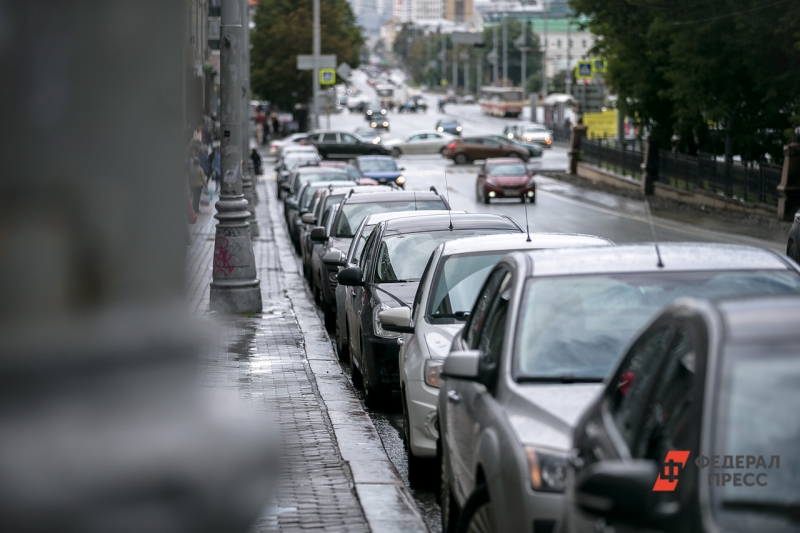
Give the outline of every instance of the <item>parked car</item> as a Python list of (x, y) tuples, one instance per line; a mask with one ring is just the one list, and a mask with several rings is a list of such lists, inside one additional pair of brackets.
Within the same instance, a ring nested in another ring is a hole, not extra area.
[(795, 215), (793, 224), (790, 229), (787, 244), (787, 255), (796, 262), (800, 263), (800, 210)]
[(505, 144), (488, 137), (469, 137), (461, 139), (457, 139), (446, 146), (445, 156), (460, 165), (471, 163), (477, 160), (484, 160), (488, 158), (501, 157), (512, 157), (517, 158), (523, 161), (527, 161), (530, 157), (530, 152), (525, 148), (510, 144)]
[(329, 160), (320, 162), (320, 167), (327, 167), (340, 168), (346, 172), (351, 179), (360, 185), (371, 186), (379, 185), (377, 181), (371, 178), (366, 177), (357, 167), (348, 161), (333, 161)]
[(364, 140), (353, 134), (345, 132), (331, 132), (327, 132), (314, 134), (308, 137), (305, 142), (314, 145), (319, 153), (322, 159), (349, 159), (361, 155), (390, 155), (391, 151), (382, 144)]
[(276, 167), (276, 182), (278, 198), (283, 199), (285, 192), (285, 188), (292, 174), (300, 167), (315, 166), (319, 165), (320, 159), (318, 155), (312, 155), (308, 153), (302, 153), (295, 155), (287, 155)]
[(524, 202), (534, 203), (536, 199), (536, 187), (533, 174), (518, 158), (489, 158), (484, 161), (478, 172), (476, 183), (476, 196), (478, 201), (488, 205), (492, 199), (501, 198), (517, 198)]
[(508, 139), (506, 136), (493, 134), (486, 136), (503, 144), (511, 144), (528, 150), (531, 158), (543, 157), (543, 146), (535, 142), (521, 141), (517, 139)]
[(294, 133), (280, 140), (275, 140), (270, 143), (270, 155), (277, 157), (280, 157), (282, 153), (282, 148), (290, 146), (297, 145), (300, 141), (308, 136), (310, 132), (304, 132), (302, 133)]
[(379, 223), (373, 230), (359, 259), (359, 265), (343, 269), (337, 276), (338, 283), (353, 288), (347, 312), (349, 351), (354, 371), (353, 376), (354, 384), (363, 386), (366, 402), (372, 407), (382, 405), (390, 391), (399, 388), (398, 345), (399, 333), (384, 331), (378, 318), (378, 312), (400, 305), (409, 306), (417, 289), (420, 279), (434, 249), (444, 241), (467, 236), (522, 232), (521, 228), (509, 217), (491, 214), (449, 214), (397, 219)]
[[(343, 170), (333, 168), (311, 167), (302, 167), (295, 171), (290, 179), (285, 186), (284, 213), (287, 225), (289, 235), (295, 246), (299, 246), (297, 240), (298, 235), (295, 231), (294, 225), (296, 221), (296, 217), (300, 210), (300, 198), (299, 194), (302, 188), (306, 183), (313, 182), (350, 182), (349, 178)], [(310, 202), (310, 198), (306, 201)]]
[(385, 143), (386, 147), (390, 149), (393, 157), (399, 157), (403, 155), (437, 154), (444, 153), (448, 144), (455, 138), (451, 134), (434, 131), (417, 131), (401, 139), (396, 139), (390, 140)]
[(444, 118), (438, 120), (435, 126), (435, 130), (441, 133), (443, 132), (459, 136), (462, 134), (463, 127), (461, 123), (457, 119), (453, 118)]
[(544, 125), (532, 123), (522, 123), (505, 127), (503, 132), (508, 138), (526, 142), (536, 142), (547, 148), (551, 148), (552, 144), (552, 132)]
[(444, 531), (452, 531), (456, 519), (461, 532), (483, 520), (483, 531), (524, 532), (552, 530), (561, 515), (572, 434), (581, 415), (602, 390), (602, 384), (639, 331), (675, 299), (687, 295), (708, 298), (800, 292), (800, 274), (795, 266), (772, 251), (741, 245), (664, 243), (571, 249), (543, 250), (511, 254), (502, 259), (487, 278), (464, 326), (456, 336), (440, 373), (443, 379), (438, 401), (442, 473), (441, 495)]
[(362, 156), (355, 159), (355, 165), (364, 176), (374, 179), (380, 184), (394, 184), (403, 189), (406, 182), (405, 178), (402, 174), (404, 167), (399, 167), (392, 157), (388, 156)]
[(796, 476), (800, 466), (800, 453), (796, 444), (800, 436), (800, 419), (796, 411), (800, 366), (800, 297), (775, 296), (710, 302), (687, 299), (677, 301), (641, 334), (615, 369), (599, 397), (577, 425), (567, 473), (563, 532), (574, 533), (607, 530), (634, 532), (698, 533), (767, 531), (774, 532), (799, 532), (797, 509), (800, 505)]
[(310, 203), (306, 205), (302, 201), (295, 219), (295, 230), (298, 235), (297, 244), (302, 261), (303, 272), (307, 280), (311, 281), (311, 260), (314, 243), (311, 239), (310, 231), (319, 226), (325, 226), (323, 216), (328, 208), (339, 204), (349, 190), (359, 188), (355, 182), (313, 182), (306, 185), (313, 195)]
[(522, 234), (496, 235), (456, 239), (440, 245), (435, 249), (419, 285), (412, 307), (396, 307), (378, 313), (383, 330), (404, 334), (399, 356), (401, 396), (403, 412), (403, 437), (408, 459), (409, 480), (413, 485), (429, 480), (436, 467), (428, 463), (437, 456), (437, 443), (439, 435), (437, 409), (441, 367), (456, 333), (460, 331), (471, 310), (478, 292), (492, 268), (505, 254), (519, 250), (608, 245), (614, 243), (598, 237), (578, 235), (533, 233), (529, 236)]

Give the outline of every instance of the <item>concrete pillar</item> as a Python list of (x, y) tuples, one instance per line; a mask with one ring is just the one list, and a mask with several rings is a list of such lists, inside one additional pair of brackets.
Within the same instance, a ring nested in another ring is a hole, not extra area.
[(646, 195), (653, 195), (654, 183), (659, 179), (659, 155), (660, 143), (658, 139), (652, 136), (647, 136), (645, 143), (644, 160), (641, 165), (642, 171), (642, 179), (641, 181), (642, 193)]
[(588, 128), (583, 124), (582, 119), (578, 119), (578, 123), (572, 126), (571, 130), (568, 153), (569, 163), (569, 173), (573, 175), (577, 175), (577, 165), (580, 160), (581, 142), (586, 136), (587, 130)]
[(779, 194), (778, 213), (778, 217), (783, 220), (788, 221), (793, 220), (794, 215), (800, 208), (800, 142), (794, 142), (784, 147), (784, 160), (781, 181), (777, 188)]
[(221, 149), (222, 156), (221, 169), (222, 174), (220, 198), (216, 205), (217, 212), (215, 216), (217, 220), (215, 243), (210, 290), (210, 310), (230, 313), (259, 313), (262, 309), (260, 283), (257, 276), (250, 231), (248, 203), (243, 194), (243, 158), (247, 155), (242, 153), (242, 124), (244, 107), (242, 103), (242, 49), (244, 38), (242, 23), (245, 19), (242, 9), (247, 4), (241, 0), (222, 0), (220, 61), (221, 77), (221, 128), (222, 132)]

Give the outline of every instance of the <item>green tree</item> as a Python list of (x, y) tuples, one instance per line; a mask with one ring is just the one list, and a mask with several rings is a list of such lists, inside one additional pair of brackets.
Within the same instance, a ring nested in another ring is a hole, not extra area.
[[(296, 55), (312, 53), (312, 0), (260, 0), (254, 16), (255, 27), (251, 35), (251, 84), (253, 92), (259, 98), (272, 101), (282, 108), (291, 109), (296, 102), (308, 102), (312, 95), (311, 71), (300, 71), (296, 69)], [(360, 52), (365, 40), (347, 0), (321, 0), (320, 6), (321, 20), (321, 53), (326, 54), (336, 54), (338, 62), (346, 62), (353, 67), (359, 66)]]

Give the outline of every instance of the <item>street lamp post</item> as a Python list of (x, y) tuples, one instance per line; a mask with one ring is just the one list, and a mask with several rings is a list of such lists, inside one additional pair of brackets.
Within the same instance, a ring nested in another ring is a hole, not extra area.
[(493, 81), (496, 86), (499, 80), (499, 63), (497, 55), (498, 45), (498, 27), (496, 23), (493, 28), (493, 48), (492, 52), (493, 56)]
[(262, 310), (260, 283), (257, 277), (249, 223), (248, 203), (243, 194), (242, 179), (242, 121), (243, 107), (241, 103), (242, 73), (241, 63), (243, 40), (242, 24), (245, 19), (240, 0), (222, 0), (221, 10), (220, 85), (221, 111), (220, 115), (222, 135), (221, 144), (221, 189), (215, 216), (217, 220), (209, 305), (211, 310), (232, 313), (256, 313)]
[(254, 168), (250, 156), (251, 117), (253, 112), (250, 102), (250, 54), (249, 45), (250, 41), (249, 12), (249, 5), (248, 0), (240, 0), (240, 4), (242, 20), (242, 53), (241, 57), (242, 101), (243, 110), (242, 123), (242, 136), (241, 140), (243, 164), (243, 194), (248, 203), (249, 220), (251, 237), (259, 237), (260, 233), (255, 211)]
[(571, 33), (570, 29), (571, 25), (571, 19), (567, 17), (567, 37), (566, 66), (566, 74), (565, 78), (566, 86), (566, 93), (571, 95), (572, 81), (572, 75), (570, 71), (571, 57)]
[(503, 65), (502, 63), (503, 73), (503, 80), (508, 80), (508, 44), (507, 17), (507, 13), (503, 13), (503, 42), (502, 57)]
[(461, 59), (464, 63), (464, 72), (463, 76), (464, 82), (464, 93), (467, 94), (469, 93), (469, 67), (470, 57), (468, 52), (469, 51), (465, 50), (461, 52)]
[(319, 129), (319, 102), (320, 83), (319, 76), (319, 66), (321, 50), (320, 9), (320, 0), (313, 0), (313, 47), (312, 51), (314, 64), (312, 85), (313, 91), (314, 123), (315, 127)]
[(547, 56), (549, 44), (548, 39), (548, 25), (549, 3), (543, 5), (543, 24), (544, 42), (542, 58), (543, 63), (542, 66), (542, 98), (546, 97), (548, 94)]

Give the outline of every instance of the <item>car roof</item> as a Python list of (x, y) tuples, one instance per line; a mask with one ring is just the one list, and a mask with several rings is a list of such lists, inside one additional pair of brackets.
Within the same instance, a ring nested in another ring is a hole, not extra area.
[(452, 226), (454, 230), (474, 228), (497, 229), (512, 229), (521, 230), (517, 224), (510, 217), (496, 214), (486, 214), (456, 213), (452, 213), (389, 220), (384, 223), (386, 231), (396, 233), (416, 232), (426, 230), (447, 230)]
[(789, 264), (781, 259), (777, 254), (768, 250), (747, 245), (707, 243), (660, 243), (658, 246), (664, 267), (658, 267), (658, 258), (655, 245), (651, 243), (584, 249), (543, 250), (526, 252), (533, 268), (532, 276), (543, 276), (616, 273), (651, 272), (765, 270), (789, 270)]
[(488, 158), (484, 160), (487, 165), (492, 164), (502, 164), (515, 163), (524, 164), (524, 162), (517, 158)]
[(372, 194), (378, 192), (387, 192), (392, 190), (392, 188), (387, 186), (379, 186), (367, 185), (363, 186), (359, 185), (336, 186), (337, 184), (331, 189), (331, 194), (346, 194), (351, 191), (355, 194)]
[(421, 211), (400, 211), (384, 213), (378, 213), (367, 216), (364, 221), (364, 225), (375, 225), (382, 222), (399, 218), (426, 216), (440, 214), (445, 215), (449, 213), (458, 214), (464, 214), (468, 212), (464, 211), (431, 210), (423, 210)]
[(422, 191), (407, 191), (395, 190), (391, 191), (355, 195), (346, 200), (347, 204), (356, 203), (391, 202), (392, 201), (402, 202), (416, 199), (418, 201), (444, 200), (442, 197), (432, 192)]
[(778, 296), (765, 296), (720, 300), (714, 304), (721, 316), (724, 324), (726, 337), (729, 342), (738, 344), (763, 342), (776, 343), (796, 342), (800, 341), (800, 328), (797, 327), (800, 322), (800, 296), (794, 295), (782, 295)]
[(530, 243), (526, 234), (515, 234), (466, 237), (452, 240), (444, 244), (442, 255), (453, 255), (485, 251), (489, 252), (502, 251), (512, 251), (530, 249), (541, 249), (571, 247), (602, 246), (607, 246), (615, 244), (605, 238), (589, 235), (558, 233), (530, 233)]
[(366, 160), (390, 160), (394, 161), (393, 157), (392, 156), (380, 155), (366, 155), (362, 156), (359, 156), (355, 159), (359, 161)]
[(330, 187), (334, 187), (345, 188), (346, 191), (353, 187), (347, 187), (351, 185), (354, 187), (358, 186), (351, 180), (342, 180), (340, 181), (315, 181), (307, 182), (303, 184), (303, 188), (317, 188), (321, 189)]
[[(318, 174), (322, 173), (331, 174), (340, 174), (346, 176), (348, 176), (346, 172), (340, 167), (324, 167), (317, 165), (311, 165), (309, 166), (302, 166), (297, 168), (296, 172), (301, 174), (308, 173), (313, 173)], [(345, 181), (350, 181), (352, 180), (346, 179)]]

